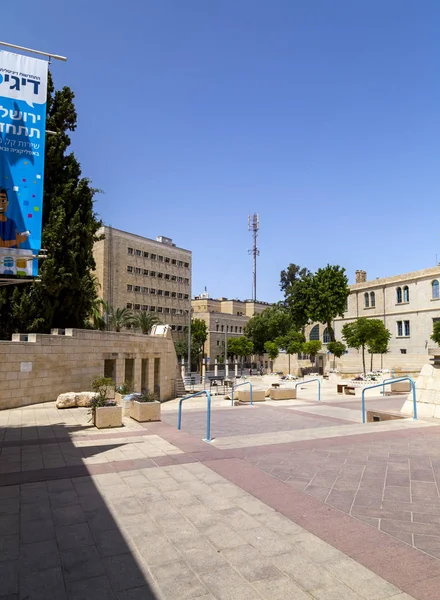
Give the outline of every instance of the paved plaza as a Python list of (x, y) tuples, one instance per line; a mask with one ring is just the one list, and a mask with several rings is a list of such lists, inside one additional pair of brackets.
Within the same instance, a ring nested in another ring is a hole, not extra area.
[[(323, 401), (317, 404), (313, 387), (300, 389), (298, 400), (262, 403), (232, 408), (229, 401), (214, 396), (212, 416), (212, 443), (205, 443), (206, 398), (195, 398), (184, 405), (182, 431), (177, 431), (177, 401), (163, 404), (161, 423), (141, 424), (124, 417), (123, 429), (98, 431), (88, 423), (87, 408), (57, 410), (53, 402), (0, 412), (0, 599), (54, 599), (259, 600), (438, 600), (440, 585), (440, 428), (435, 421), (404, 419), (362, 425), (359, 398), (337, 396), (328, 382), (323, 383)], [(405, 397), (368, 398), (368, 406), (398, 411)]]

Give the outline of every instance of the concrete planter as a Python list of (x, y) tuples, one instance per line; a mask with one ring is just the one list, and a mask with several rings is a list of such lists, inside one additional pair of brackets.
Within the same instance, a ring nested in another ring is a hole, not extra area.
[(120, 406), (122, 401), (123, 395), (120, 393), (119, 392), (115, 392), (115, 399), (116, 403)]
[(120, 406), (106, 406), (96, 408), (94, 414), (94, 423), (97, 428), (105, 428), (122, 427), (122, 410)]
[[(258, 390), (252, 389), (252, 402), (265, 402), (265, 390)], [(239, 390), (236, 394), (238, 401), (248, 403), (250, 402), (250, 390)]]
[(296, 399), (296, 389), (294, 388), (280, 388), (276, 389), (272, 388), (270, 391), (270, 399), (273, 400), (285, 400)]
[(134, 400), (130, 402), (130, 417), (139, 422), (160, 421), (161, 419), (161, 404), (159, 401), (149, 402), (139, 402)]

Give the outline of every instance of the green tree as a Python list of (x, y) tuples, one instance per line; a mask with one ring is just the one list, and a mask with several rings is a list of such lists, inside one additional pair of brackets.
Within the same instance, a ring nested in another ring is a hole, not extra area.
[(207, 325), (205, 321), (201, 319), (191, 319), (191, 340), (192, 352), (196, 356), (197, 360), (200, 364), (200, 372), (202, 368), (202, 359), (204, 356), (204, 347), (208, 334)]
[(433, 332), (431, 336), (430, 336), (433, 341), (439, 345), (440, 345), (440, 321), (436, 321), (433, 325)]
[(233, 357), (234, 356), (241, 358), (242, 363), (244, 358), (253, 355), (253, 343), (244, 336), (239, 337), (235, 337), (228, 340), (228, 355)]
[(289, 310), (292, 324), (296, 330), (303, 329), (309, 321), (309, 309), (310, 299), (312, 292), (313, 274), (306, 268), (302, 268), (296, 264), (290, 263), (286, 270), (281, 271), (280, 278), (280, 289), (284, 292), (285, 298), (285, 305)]
[(302, 351), (302, 347), (305, 340), (304, 336), (302, 332), (298, 331), (294, 328), (291, 328), (285, 336), (279, 336), (274, 340), (280, 350), (285, 350), (289, 354), (296, 354)]
[(42, 247), (47, 250), (47, 258), (39, 261), (39, 282), (9, 287), (2, 291), (2, 317), (0, 325), (0, 337), (8, 337), (16, 330), (48, 333), (51, 328), (84, 327), (88, 324), (97, 293), (92, 272), (95, 267), (93, 256), (93, 247), (101, 223), (94, 211), (94, 197), (97, 190), (92, 188), (88, 179), (82, 177), (80, 165), (73, 152), (68, 152), (70, 141), (69, 132), (76, 130), (77, 116), (74, 104), (74, 92), (68, 87), (55, 91), (52, 78), (49, 72), (47, 107), (47, 129), (57, 133), (46, 138), (44, 186)]
[(250, 319), (245, 328), (245, 335), (253, 344), (255, 354), (263, 354), (265, 351), (265, 342), (272, 342), (278, 337), (287, 335), (292, 326), (292, 321), (289, 312), (282, 303), (278, 303), (255, 315)]
[(150, 334), (151, 330), (153, 326), (160, 323), (160, 320), (156, 314), (151, 312), (141, 311), (133, 315), (133, 321), (132, 323), (135, 328), (140, 329), (143, 334)]
[(302, 346), (302, 351), (306, 354), (310, 355), (310, 359), (313, 364), (315, 361), (316, 354), (322, 349), (322, 342), (318, 340), (312, 340), (305, 342)]
[(365, 347), (374, 347), (375, 342), (382, 343), (386, 336), (388, 341), (391, 334), (385, 327), (382, 321), (378, 319), (368, 319), (364, 317), (360, 317), (354, 322), (345, 324), (342, 329), (342, 335), (350, 348), (361, 349), (362, 351), (362, 363), (364, 376), (366, 375), (365, 352)]
[[(277, 358), (279, 354), (279, 348), (277, 342), (267, 341), (264, 345), (264, 349), (265, 351), (268, 355), (271, 362)], [(273, 370), (273, 362), (271, 365), (271, 370)]]
[(131, 327), (135, 322), (135, 317), (132, 311), (127, 308), (117, 308), (109, 307), (108, 314), (108, 325), (110, 329), (116, 332), (121, 332), (122, 329)]
[(370, 365), (370, 371), (374, 370), (373, 369), (373, 360), (374, 354), (378, 354), (382, 355), (388, 352), (388, 345), (391, 335), (390, 331), (386, 328), (382, 321), (375, 319), (371, 319), (374, 321), (374, 325), (372, 326), (370, 338), (367, 345), (371, 360)]
[(341, 358), (345, 352), (346, 350), (346, 346), (343, 342), (339, 341), (332, 341), (334, 342), (329, 342), (327, 345), (327, 350), (333, 354), (333, 368), (335, 368), (335, 364), (336, 358)]
[(93, 302), (91, 308), (90, 321), (91, 327), (102, 331), (106, 329), (107, 325), (106, 320), (108, 313), (109, 308), (107, 303), (101, 298), (96, 297)]
[(324, 268), (320, 268), (313, 277), (311, 286), (312, 292), (309, 299), (308, 309), (308, 313), (310, 321), (316, 321), (327, 325), (330, 341), (335, 341), (335, 337), (333, 327), (333, 320), (339, 316), (343, 316), (346, 306), (347, 299), (350, 293), (347, 276), (345, 274), (345, 269), (337, 265), (328, 265)]

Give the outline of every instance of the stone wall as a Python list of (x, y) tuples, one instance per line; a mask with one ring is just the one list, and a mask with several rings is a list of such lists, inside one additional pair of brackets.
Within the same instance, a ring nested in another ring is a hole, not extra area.
[(179, 369), (170, 330), (168, 326), (156, 326), (151, 335), (70, 329), (53, 331), (51, 335), (29, 334), (13, 334), (13, 341), (0, 341), (0, 409), (10, 408), (53, 400), (61, 393), (72, 391), (76, 392), (90, 390), (90, 381), (99, 376), (113, 376), (117, 386), (129, 378), (134, 381), (135, 389), (139, 390), (144, 387), (158, 392), (162, 401), (171, 399), (174, 395), (176, 379), (180, 377)]

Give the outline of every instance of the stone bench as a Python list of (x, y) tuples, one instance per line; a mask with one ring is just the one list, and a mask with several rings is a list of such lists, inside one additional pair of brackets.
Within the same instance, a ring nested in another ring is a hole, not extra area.
[(277, 389), (271, 389), (270, 392), (270, 399), (273, 400), (285, 400), (296, 399), (297, 397), (295, 388), (279, 388)]
[[(246, 403), (250, 402), (250, 390), (238, 390), (236, 393), (239, 402)], [(265, 394), (264, 390), (256, 390), (252, 389), (252, 398), (253, 402), (265, 402)]]
[(347, 395), (356, 395), (356, 388), (353, 386), (346, 385), (344, 388), (344, 394)]

